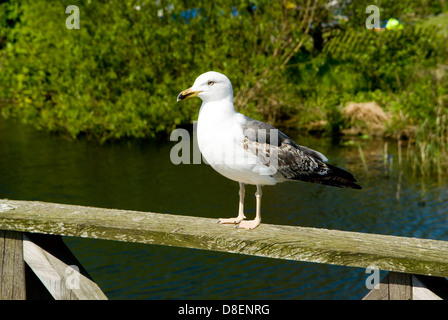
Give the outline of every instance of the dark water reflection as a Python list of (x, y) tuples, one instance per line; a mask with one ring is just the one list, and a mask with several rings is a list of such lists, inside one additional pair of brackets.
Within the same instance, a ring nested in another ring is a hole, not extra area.
[[(169, 157), (173, 142), (138, 141), (113, 143), (102, 146), (85, 140), (73, 141), (37, 132), (28, 127), (0, 119), (0, 198), (42, 201), (208, 217), (214, 218), (236, 215), (238, 202), (238, 184), (222, 177), (206, 165), (172, 165)], [(64, 238), (68, 245), (110, 299), (359, 299), (368, 292), (364, 284), (367, 276), (364, 269), (295, 262), (186, 249), (73, 238)], [(357, 147), (337, 145), (329, 140), (297, 137), (295, 141), (321, 151), (335, 164), (344, 167), (354, 173), (363, 187), (362, 191), (340, 189), (305, 183), (286, 183), (273, 187), (264, 187), (263, 194), (262, 216), (265, 223), (302, 226), (448, 240), (448, 188), (445, 179), (421, 179), (413, 177), (410, 170), (403, 166), (399, 169), (395, 142), (388, 142), (387, 158), (393, 165), (384, 165), (384, 140), (368, 140), (363, 142), (362, 147), (368, 170), (364, 167)], [(246, 211), (248, 217), (253, 217), (255, 209), (254, 186), (246, 189)]]

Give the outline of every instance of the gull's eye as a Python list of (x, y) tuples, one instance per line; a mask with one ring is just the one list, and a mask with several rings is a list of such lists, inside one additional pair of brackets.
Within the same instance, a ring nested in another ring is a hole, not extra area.
[(208, 81), (208, 85), (211, 86), (215, 85), (214, 84), (214, 81)]

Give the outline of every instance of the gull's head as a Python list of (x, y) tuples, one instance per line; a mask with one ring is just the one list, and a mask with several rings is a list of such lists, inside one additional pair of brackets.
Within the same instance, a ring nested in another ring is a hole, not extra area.
[(178, 101), (184, 100), (193, 97), (199, 97), (205, 102), (217, 101), (225, 99), (229, 99), (233, 100), (233, 92), (231, 83), (229, 79), (223, 74), (214, 71), (210, 71), (200, 75), (195, 81), (192, 87), (183, 91), (178, 95), (177, 100)]

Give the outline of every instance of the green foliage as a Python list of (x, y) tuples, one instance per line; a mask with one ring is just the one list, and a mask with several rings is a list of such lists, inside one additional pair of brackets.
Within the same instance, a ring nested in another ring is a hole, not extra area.
[[(255, 6), (252, 2), (198, 1), (186, 7), (184, 1), (75, 1), (71, 3), (80, 7), (80, 30), (66, 28), (65, 1), (53, 0), (50, 7), (47, 1), (12, 1), (2, 4), (6, 12), (16, 12), (15, 22), (8, 31), (2, 62), (4, 71), (0, 76), (2, 87), (0, 94), (3, 99), (13, 99), (14, 103), (3, 106), (2, 115), (18, 117), (40, 128), (67, 133), (73, 137), (83, 133), (97, 137), (102, 141), (112, 138), (153, 136), (171, 131), (176, 125), (187, 123), (196, 117), (199, 101), (176, 104), (177, 94), (192, 84), (196, 76), (209, 70), (216, 70), (230, 75), (234, 86), (242, 92), (252, 89), (262, 74), (271, 67), (285, 61), (307, 25), (299, 17), (304, 14), (293, 8), (286, 9), (281, 2), (257, 1)], [(271, 112), (261, 107), (260, 100), (264, 101), (273, 86), (265, 86), (268, 90), (262, 99), (256, 99), (237, 105), (255, 117), (264, 117)], [(3, 26), (11, 25), (6, 22), (3, 14)]]
[[(416, 0), (403, 2), (395, 1), (350, 1), (336, 8), (328, 7), (328, 1), (233, 1), (197, 1), (193, 4), (182, 0), (164, 1), (144, 0), (104, 1), (96, 0), (74, 1), (69, 3), (80, 7), (80, 29), (66, 29), (66, 1), (16, 0), (0, 3), (0, 111), (2, 115), (19, 118), (41, 129), (59, 132), (75, 137), (85, 133), (102, 141), (127, 137), (152, 137), (168, 133), (178, 125), (189, 123), (196, 118), (200, 102), (194, 99), (176, 104), (177, 93), (191, 85), (196, 76), (212, 69), (229, 75), (233, 83), (237, 108), (250, 116), (279, 125), (304, 126), (311, 122), (324, 119), (328, 121), (328, 130), (333, 133), (345, 127), (340, 108), (351, 101), (360, 102), (375, 101), (394, 115), (388, 130), (390, 134), (409, 125), (419, 125), (423, 119), (436, 122), (436, 105), (446, 107), (447, 85), (445, 74), (448, 57), (446, 35), (439, 27), (444, 20), (436, 17), (437, 23), (428, 23), (428, 17), (448, 9), (443, 1)], [(379, 6), (382, 23), (389, 18), (397, 18), (405, 26), (399, 30), (373, 32), (365, 28), (365, 7), (372, 4)]]
[[(3, 42), (4, 48), (1, 62), (4, 72), (0, 75), (2, 99), (13, 98), (14, 104), (3, 105), (2, 114), (6, 116), (16, 116), (40, 128), (67, 133), (74, 137), (82, 133), (95, 136), (102, 140), (111, 138), (152, 136), (170, 131), (177, 125), (191, 121), (197, 113), (199, 101), (177, 104), (176, 97), (179, 92), (192, 84), (195, 77), (208, 70), (216, 70), (232, 75), (235, 87), (250, 87), (256, 80), (255, 70), (264, 70), (270, 63), (272, 50), (276, 49), (275, 44), (270, 43), (267, 30), (275, 30), (283, 13), (275, 7), (281, 5), (260, 1), (256, 12), (251, 12), (251, 4), (247, 2), (230, 5), (226, 2), (197, 2), (195, 6), (185, 7), (183, 1), (171, 1), (157, 5), (157, 1), (119, 1), (115, 2), (97, 1), (80, 1), (72, 3), (80, 7), (80, 29), (67, 29), (64, 24), (68, 16), (65, 12), (66, 2), (54, 0), (50, 7), (46, 1), (11, 1), (2, 4), (3, 13), (2, 17), (3, 27), (10, 27)], [(6, 22), (12, 14), (14, 23)], [(269, 5), (274, 11), (263, 11)], [(241, 60), (245, 67), (241, 69)]]

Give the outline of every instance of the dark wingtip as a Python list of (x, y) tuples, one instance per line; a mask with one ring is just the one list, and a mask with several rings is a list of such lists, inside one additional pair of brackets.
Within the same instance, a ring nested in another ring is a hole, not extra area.
[(354, 189), (361, 190), (362, 188), (359, 184), (355, 183), (350, 184), (348, 187)]
[(325, 165), (331, 170), (328, 174), (321, 177), (312, 182), (320, 183), (331, 186), (343, 188), (348, 188), (360, 190), (363, 188), (357, 183), (357, 181), (351, 173), (347, 171), (330, 164)]
[(342, 187), (356, 189), (360, 190), (362, 188), (357, 182), (356, 178), (349, 172), (340, 168), (330, 164), (326, 164), (327, 166), (331, 171), (330, 175), (333, 181), (335, 182), (337, 181), (340, 185), (338, 186)]

